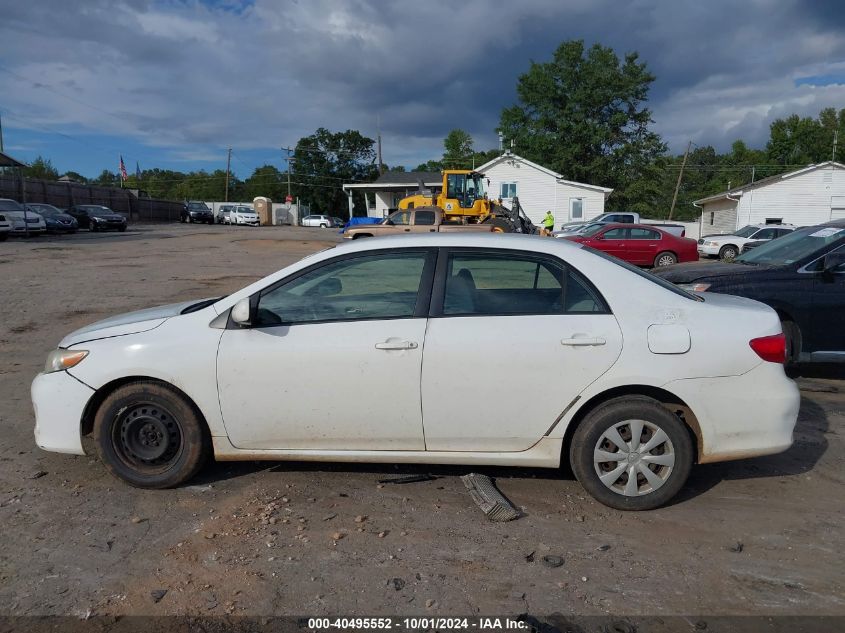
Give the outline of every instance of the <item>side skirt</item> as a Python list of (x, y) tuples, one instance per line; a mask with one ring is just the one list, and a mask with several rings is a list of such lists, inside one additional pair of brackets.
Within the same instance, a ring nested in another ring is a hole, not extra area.
[(491, 452), (405, 451), (349, 451), (335, 450), (239, 449), (234, 447), (226, 436), (213, 436), (214, 457), (219, 461), (233, 461), (256, 460), (345, 462), (366, 463), (407, 463), (453, 465), (489, 465), (558, 468), (561, 462), (562, 438), (554, 438), (544, 437), (528, 450), (519, 452)]

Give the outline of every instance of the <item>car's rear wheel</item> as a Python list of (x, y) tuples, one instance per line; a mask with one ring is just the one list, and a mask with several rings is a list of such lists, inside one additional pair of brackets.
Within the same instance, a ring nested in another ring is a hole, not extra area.
[(642, 396), (623, 396), (604, 403), (588, 414), (579, 425), (572, 439), (570, 450), (570, 461), (574, 474), (585, 489), (601, 503), (620, 510), (649, 510), (663, 505), (676, 495), (688, 478), (694, 455), (693, 442), (687, 429), (681, 420), (655, 400)]
[(736, 258), (738, 254), (738, 250), (736, 246), (732, 245), (726, 245), (721, 248), (719, 252), (719, 258), (723, 260), (732, 260)]
[(318, 226), (320, 226), (320, 228), (328, 228), (328, 225), (326, 223), (322, 223)]
[(151, 382), (137, 381), (120, 387), (104, 399), (95, 416), (93, 433), (101, 459), (112, 474), (136, 487), (157, 489), (177, 486), (195, 475), (210, 453), (208, 433), (195, 408), (179, 393), (163, 384)]
[(675, 264), (678, 260), (676, 255), (671, 252), (662, 252), (655, 257), (654, 264), (655, 267), (661, 267)]

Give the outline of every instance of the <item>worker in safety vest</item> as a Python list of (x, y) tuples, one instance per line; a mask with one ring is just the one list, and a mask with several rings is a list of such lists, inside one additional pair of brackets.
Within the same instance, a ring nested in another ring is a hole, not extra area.
[(546, 215), (543, 220), (543, 224), (546, 235), (550, 235), (553, 231), (554, 225), (554, 217), (551, 211), (549, 209)]

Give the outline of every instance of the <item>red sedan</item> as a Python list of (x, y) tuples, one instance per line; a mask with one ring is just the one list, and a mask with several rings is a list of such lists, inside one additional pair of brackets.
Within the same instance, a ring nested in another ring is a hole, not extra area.
[(660, 267), (682, 262), (698, 261), (697, 243), (693, 239), (678, 237), (660, 229), (648, 225), (611, 223), (591, 226), (581, 233), (572, 235), (565, 238), (602, 251), (635, 265)]

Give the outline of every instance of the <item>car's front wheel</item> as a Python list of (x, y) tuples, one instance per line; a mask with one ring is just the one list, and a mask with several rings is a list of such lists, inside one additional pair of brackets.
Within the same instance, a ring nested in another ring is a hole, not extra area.
[(157, 489), (177, 486), (195, 475), (210, 453), (208, 433), (195, 408), (178, 392), (164, 384), (152, 382), (136, 381), (120, 387), (106, 397), (95, 415), (93, 434), (102, 460), (112, 474), (136, 487)]
[(728, 261), (732, 260), (736, 258), (738, 254), (738, 248), (733, 245), (726, 245), (721, 248), (719, 252), (719, 258), (723, 260)]
[(601, 503), (620, 510), (647, 510), (659, 507), (675, 496), (687, 480), (694, 457), (694, 446), (687, 428), (679, 418), (655, 400), (644, 396), (623, 396), (604, 403), (589, 413), (577, 427), (570, 446), (570, 460), (573, 472), (584, 488)]

